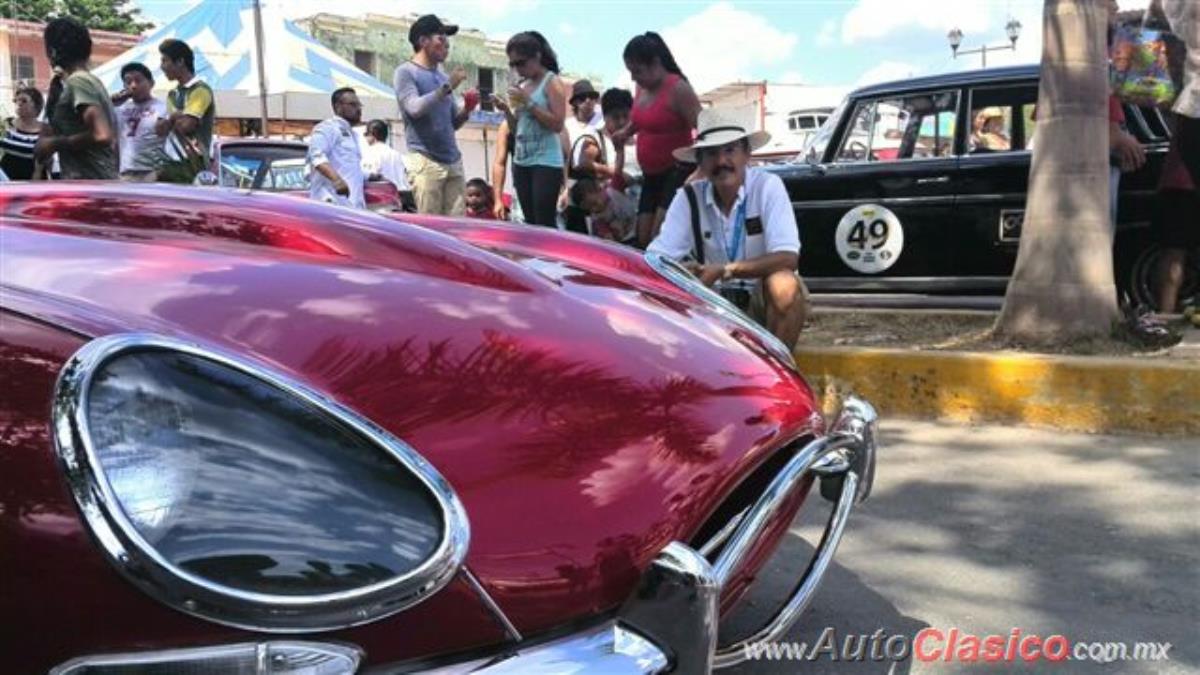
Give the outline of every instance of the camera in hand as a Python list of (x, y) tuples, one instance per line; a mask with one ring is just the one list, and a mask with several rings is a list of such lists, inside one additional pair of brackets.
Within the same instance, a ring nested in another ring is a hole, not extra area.
[(714, 286), (714, 290), (729, 302), (743, 311), (747, 311), (750, 307), (752, 294), (751, 288), (745, 284), (738, 281), (719, 281)]

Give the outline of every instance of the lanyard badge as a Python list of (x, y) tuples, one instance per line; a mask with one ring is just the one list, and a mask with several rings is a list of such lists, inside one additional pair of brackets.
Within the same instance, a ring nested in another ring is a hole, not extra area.
[(743, 240), (746, 220), (746, 201), (744, 198), (739, 205), (735, 215), (732, 246), (728, 242), (724, 242), (728, 262), (735, 262), (740, 252)]

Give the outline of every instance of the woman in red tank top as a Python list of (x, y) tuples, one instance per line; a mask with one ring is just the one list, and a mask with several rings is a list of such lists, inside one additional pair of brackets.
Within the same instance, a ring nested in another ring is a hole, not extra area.
[(642, 191), (638, 207), (638, 245), (644, 249), (657, 233), (672, 198), (695, 167), (678, 164), (671, 153), (678, 148), (690, 146), (701, 106), (697, 95), (680, 69), (666, 44), (657, 33), (648, 32), (631, 39), (623, 53), (626, 66), (638, 87), (629, 126), (611, 137), (614, 143), (623, 143), (631, 136), (636, 135), (637, 159), (643, 173)]

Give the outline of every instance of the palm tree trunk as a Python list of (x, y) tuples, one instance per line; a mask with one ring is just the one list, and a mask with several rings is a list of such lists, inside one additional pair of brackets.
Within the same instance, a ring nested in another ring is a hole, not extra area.
[(1109, 190), (1106, 35), (1106, 6), (1101, 0), (1046, 0), (1044, 7), (1044, 37), (1036, 132), (1024, 222), (1015, 268), (996, 327), (997, 335), (1024, 341), (1066, 343), (1082, 337), (1110, 334), (1119, 317), (1112, 265), (1113, 232), (1109, 214)]

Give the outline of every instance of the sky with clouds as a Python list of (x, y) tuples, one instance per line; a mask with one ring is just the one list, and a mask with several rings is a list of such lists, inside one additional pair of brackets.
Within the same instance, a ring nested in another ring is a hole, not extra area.
[[(1024, 25), (1016, 51), (989, 52), (988, 65), (1037, 62), (1041, 47), (1041, 0), (602, 0), (358, 0), (340, 12), (329, 0), (263, 0), (264, 4), (278, 4), (288, 16), (298, 18), (324, 11), (356, 15), (368, 12), (398, 15), (430, 12), (501, 39), (523, 30), (540, 30), (556, 50), (564, 70), (600, 77), (606, 85), (629, 83), (620, 55), (627, 40), (641, 32), (654, 29), (663, 35), (688, 77), (701, 92), (738, 80), (849, 86), (980, 66), (979, 54), (952, 58), (945, 34), (955, 26), (964, 32), (963, 49), (1007, 43), (1004, 25), (1013, 17)], [(165, 22), (187, 9), (197, 0), (133, 0), (152, 21)], [(1120, 0), (1121, 9), (1143, 8), (1148, 0)]]

